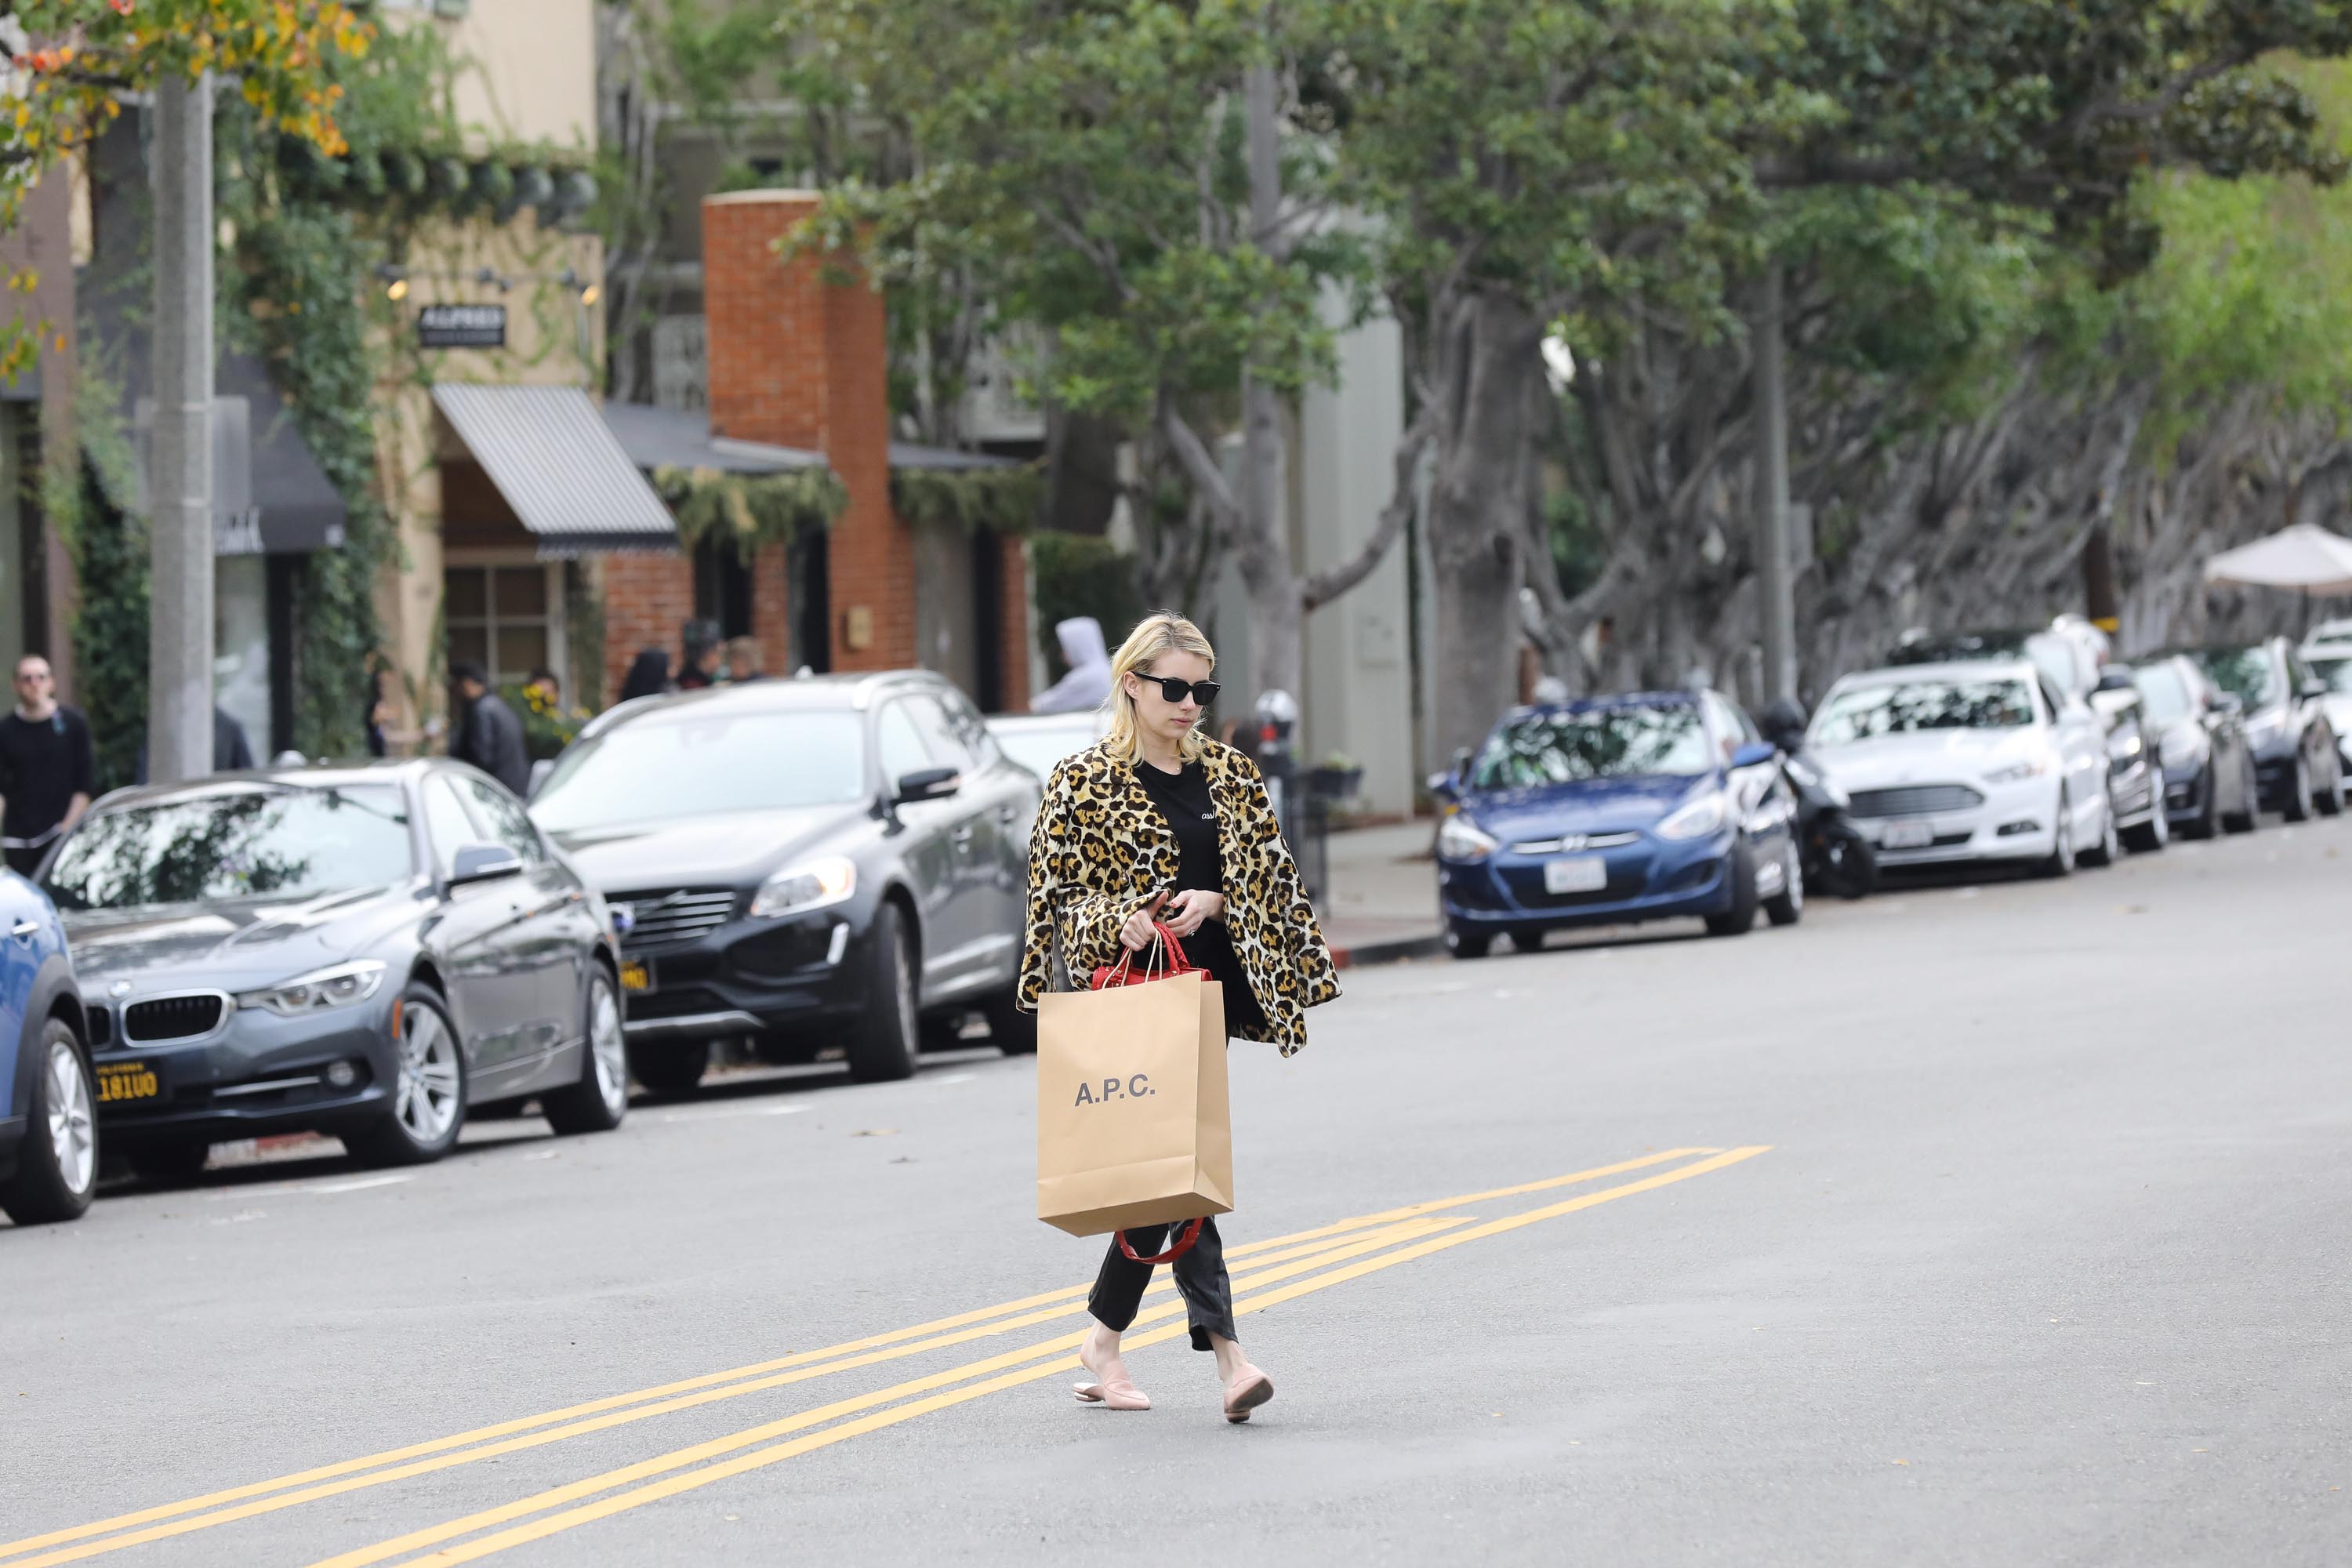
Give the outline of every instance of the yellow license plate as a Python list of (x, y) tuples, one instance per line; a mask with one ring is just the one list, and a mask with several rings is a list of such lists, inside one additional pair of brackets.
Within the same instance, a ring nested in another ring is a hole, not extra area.
[(149, 1065), (142, 1062), (96, 1064), (98, 1099), (100, 1104), (149, 1100), (161, 1096), (159, 1077)]
[(649, 963), (641, 960), (624, 962), (620, 970), (621, 983), (625, 992), (635, 993), (649, 992), (654, 988)]

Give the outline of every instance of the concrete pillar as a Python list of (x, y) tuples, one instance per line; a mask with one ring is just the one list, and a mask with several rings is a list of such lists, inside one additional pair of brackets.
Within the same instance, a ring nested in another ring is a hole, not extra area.
[[(1416, 773), (1412, 720), (1407, 544), (1401, 539), (1365, 581), (1307, 618), (1301, 761), (1311, 766), (1336, 751), (1355, 759), (1364, 769), (1360, 805), (1373, 811), (1402, 813), (1411, 808)], [(1311, 574), (1353, 557), (1370, 535), (1391, 494), (1394, 448), (1404, 425), (1402, 344), (1396, 324), (1383, 316), (1341, 333), (1338, 342), (1339, 375), (1335, 387), (1310, 389), (1299, 405), (1297, 458), (1302, 573)], [(1346, 302), (1334, 292), (1324, 302), (1329, 320), (1339, 321)]]

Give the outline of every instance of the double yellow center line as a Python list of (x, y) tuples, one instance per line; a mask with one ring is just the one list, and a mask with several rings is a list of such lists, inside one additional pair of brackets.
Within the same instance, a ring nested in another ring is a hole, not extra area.
[[(577, 1405), (0, 1545), (0, 1568), (47, 1568), (646, 1419), (940, 1349), (1071, 1315), (1087, 1289), (1080, 1285), (832, 1346)], [(831, 1444), (1021, 1384), (1076, 1369), (1077, 1334), (1065, 1334), (643, 1461), (325, 1561), (317, 1568), (359, 1568), (573, 1503), (579, 1506), (435, 1552), (422, 1562), (464, 1562), (776, 1463)], [(1232, 1249), (1229, 1258), (1250, 1262), (1236, 1281), (1235, 1313), (1249, 1313), (1463, 1244), (1712, 1172), (1767, 1151), (1752, 1146), (1730, 1150), (1674, 1149), (1541, 1181), (1399, 1207)], [(1692, 1163), (1508, 1217), (1477, 1224), (1443, 1211), (1591, 1182), (1681, 1161)], [(1134, 1349), (1184, 1334), (1181, 1302), (1170, 1300), (1138, 1321), (1180, 1320), (1127, 1339)], [(589, 1503), (581, 1500), (616, 1488), (630, 1489)]]

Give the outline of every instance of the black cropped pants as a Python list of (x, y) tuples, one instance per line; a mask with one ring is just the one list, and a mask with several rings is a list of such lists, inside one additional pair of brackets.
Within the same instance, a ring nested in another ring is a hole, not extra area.
[[(1205, 1219), (1194, 1246), (1171, 1266), (1180, 1292), (1187, 1305), (1192, 1345), (1197, 1351), (1211, 1350), (1208, 1336), (1212, 1331), (1228, 1340), (1238, 1340), (1233, 1319), (1231, 1284), (1214, 1217)], [(1115, 1233), (1088, 1300), (1088, 1310), (1099, 1322), (1118, 1332), (1124, 1332), (1134, 1321), (1155, 1266), (1129, 1259), (1121, 1251)], [(1148, 1258), (1163, 1250), (1171, 1226), (1150, 1226), (1127, 1231), (1128, 1239), (1138, 1253)]]

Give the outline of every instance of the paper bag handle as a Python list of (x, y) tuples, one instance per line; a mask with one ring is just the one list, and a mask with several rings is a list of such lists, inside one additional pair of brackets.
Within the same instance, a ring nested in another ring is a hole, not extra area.
[[(1163, 943), (1169, 959), (1164, 969), (1147, 968), (1143, 977), (1144, 981), (1190, 973), (1192, 969), (1176, 935), (1165, 923), (1153, 922), (1154, 941), (1150, 950), (1156, 957)], [(1091, 988), (1098, 989), (1138, 983), (1130, 973), (1133, 951), (1123, 952), (1117, 964), (1096, 970)]]
[(1129, 1240), (1124, 1229), (1115, 1233), (1117, 1243), (1123, 1255), (1129, 1260), (1148, 1265), (1171, 1263), (1190, 1251), (1197, 1240), (1204, 1221), (1197, 1218), (1184, 1224), (1180, 1237), (1164, 1252), (1150, 1257), (1139, 1256)]

